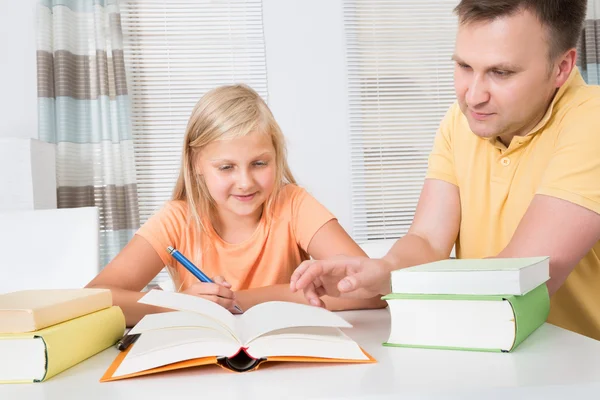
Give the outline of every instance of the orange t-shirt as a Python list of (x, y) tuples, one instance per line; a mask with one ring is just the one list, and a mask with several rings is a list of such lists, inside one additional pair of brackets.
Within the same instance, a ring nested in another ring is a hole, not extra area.
[(172, 267), (171, 272), (175, 272), (174, 281), (177, 290), (182, 291), (198, 280), (173, 258), (167, 251), (167, 246), (173, 246), (211, 278), (219, 275), (232, 285), (233, 291), (284, 283), (288, 283), (293, 271), (302, 261), (307, 259), (307, 248), (315, 233), (326, 223), (335, 218), (325, 207), (303, 189), (295, 185), (288, 184), (281, 190), (273, 210), (273, 216), (268, 224), (264, 214), (252, 236), (241, 243), (234, 244), (228, 243), (221, 239), (210, 224), (206, 227), (207, 232), (197, 229), (196, 224), (190, 215), (185, 201), (169, 201), (135, 233), (150, 243), (165, 264)]

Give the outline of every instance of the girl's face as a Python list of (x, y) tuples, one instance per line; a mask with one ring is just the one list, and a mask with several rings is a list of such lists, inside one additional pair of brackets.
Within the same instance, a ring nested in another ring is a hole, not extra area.
[(223, 140), (212, 142), (201, 150), (196, 165), (196, 173), (203, 175), (208, 190), (216, 204), (220, 217), (254, 217), (258, 220), (261, 214), (263, 205), (271, 194), (275, 186), (276, 168), (276, 156), (274, 147), (268, 134), (254, 132), (245, 136), (228, 140)]

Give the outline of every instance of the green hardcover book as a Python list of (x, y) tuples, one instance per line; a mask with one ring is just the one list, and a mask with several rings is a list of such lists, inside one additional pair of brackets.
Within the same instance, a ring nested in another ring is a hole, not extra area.
[(389, 346), (497, 352), (511, 352), (540, 326), (546, 321), (550, 307), (547, 285), (543, 284), (524, 295), (453, 295), (391, 294), (382, 297), (388, 302), (391, 316), (391, 329), (389, 338), (384, 345)]
[(523, 295), (549, 280), (549, 257), (530, 257), (528, 258), (500, 258), (478, 259), (447, 259), (398, 270), (391, 272), (391, 292), (410, 294), (490, 295), (501, 294)]

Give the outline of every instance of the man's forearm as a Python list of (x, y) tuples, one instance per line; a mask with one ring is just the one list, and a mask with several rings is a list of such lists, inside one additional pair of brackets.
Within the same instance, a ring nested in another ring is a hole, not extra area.
[[(309, 304), (301, 291), (294, 293), (291, 292), (288, 284), (278, 284), (275, 285), (238, 291), (236, 293), (236, 303), (245, 311), (255, 305), (269, 301), (285, 301), (305, 304)], [(325, 296), (322, 298), (328, 310), (337, 311), (359, 309), (367, 309), (382, 308), (386, 306), (385, 302), (378, 298), (364, 299), (347, 299)]]
[(442, 254), (434, 249), (426, 239), (414, 234), (408, 233), (397, 241), (390, 250), (383, 258), (389, 265), (391, 270), (395, 270), (444, 259), (449, 255)]

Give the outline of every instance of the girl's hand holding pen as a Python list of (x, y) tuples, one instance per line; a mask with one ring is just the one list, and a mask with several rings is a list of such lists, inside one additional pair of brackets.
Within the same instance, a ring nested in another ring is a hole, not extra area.
[(230, 289), (231, 285), (221, 276), (217, 276), (213, 278), (214, 283), (200, 282), (195, 283), (182, 292), (183, 293), (196, 296), (201, 297), (214, 302), (234, 313), (238, 312), (235, 308), (235, 293)]
[[(231, 286), (223, 277), (219, 276), (211, 279), (182, 254), (172, 246), (168, 246), (167, 251), (183, 266), (202, 283), (194, 284), (183, 292), (184, 293), (206, 298), (216, 303), (221, 305), (229, 310), (233, 313), (243, 313), (242, 309), (233, 301), (235, 296), (231, 290)], [(229, 300), (233, 302), (232, 306), (227, 304)], [(226, 290), (218, 288), (220, 286)]]

